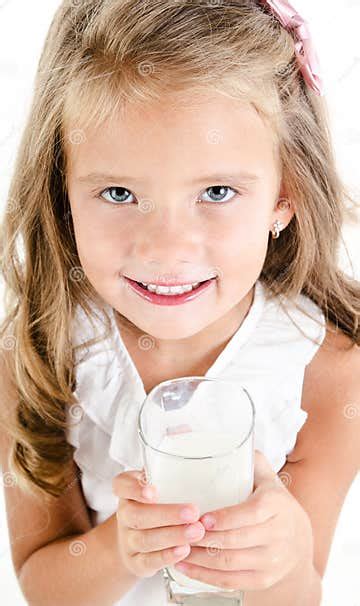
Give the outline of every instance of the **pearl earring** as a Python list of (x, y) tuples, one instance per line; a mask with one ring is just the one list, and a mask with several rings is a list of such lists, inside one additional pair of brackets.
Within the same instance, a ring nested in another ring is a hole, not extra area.
[[(272, 234), (273, 239), (275, 239), (279, 238), (280, 232), (285, 226), (281, 221), (277, 220), (276, 220), (273, 225)], [(286, 198), (280, 198), (278, 202), (278, 206), (282, 211), (286, 211), (290, 209), (291, 205), (289, 200)]]
[(277, 220), (273, 223), (272, 236), (272, 238), (275, 239), (279, 238), (280, 232), (285, 226), (281, 221)]

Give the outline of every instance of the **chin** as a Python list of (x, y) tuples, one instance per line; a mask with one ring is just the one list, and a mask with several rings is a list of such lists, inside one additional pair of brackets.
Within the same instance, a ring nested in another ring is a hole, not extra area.
[(141, 324), (140, 323), (136, 325), (139, 331), (139, 339), (143, 335), (151, 335), (153, 338), (161, 340), (179, 340), (189, 338), (206, 328), (209, 324), (205, 324), (202, 317), (202, 321), (197, 324), (193, 320), (189, 326), (189, 318), (185, 318), (183, 326), (178, 320), (175, 327), (173, 319), (166, 322), (161, 322), (161, 326), (158, 321)]

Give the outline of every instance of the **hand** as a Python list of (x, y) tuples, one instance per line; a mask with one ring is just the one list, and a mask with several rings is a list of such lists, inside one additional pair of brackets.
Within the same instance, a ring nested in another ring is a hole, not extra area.
[[(119, 505), (116, 513), (117, 521), (119, 554), (122, 560), (129, 571), (137, 577), (151, 577), (161, 568), (171, 566), (188, 555), (190, 551), (189, 539), (185, 532), (195, 528), (196, 534), (192, 539), (202, 538), (205, 533), (204, 526), (198, 521), (200, 516), (199, 508), (195, 505), (190, 503), (178, 504), (154, 504), (155, 499), (146, 498), (142, 493), (143, 488), (155, 488), (146, 482), (145, 472), (136, 470), (121, 473), (114, 478), (112, 484), (113, 492), (119, 497)], [(181, 514), (185, 507), (190, 507), (190, 517), (186, 522), (195, 522), (191, 524), (186, 523)], [(179, 554), (175, 553), (173, 548), (181, 546), (184, 550)]]
[[(255, 490), (247, 500), (237, 505), (216, 510), (210, 513), (216, 523), (201, 540), (191, 542), (191, 553), (176, 568), (189, 577), (226, 589), (241, 589), (246, 591), (266, 589), (278, 582), (302, 561), (309, 557), (312, 562), (313, 546), (313, 538), (311, 522), (306, 512), (288, 490), (272, 468), (262, 452), (255, 450), (254, 484)], [(205, 513), (199, 520), (207, 527)]]

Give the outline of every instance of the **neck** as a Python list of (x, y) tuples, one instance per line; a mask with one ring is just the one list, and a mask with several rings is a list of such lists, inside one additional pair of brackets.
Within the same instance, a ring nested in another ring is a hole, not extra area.
[[(189, 337), (182, 339), (154, 339), (154, 346), (151, 352), (158, 360), (165, 364), (177, 359), (182, 359), (193, 360), (205, 357), (223, 347), (231, 338), (243, 322), (249, 311), (254, 299), (254, 286), (245, 297), (226, 314), (199, 332)], [(144, 334), (142, 330), (132, 323), (126, 318), (114, 310), (117, 323), (121, 332), (125, 331), (129, 337), (137, 340)]]

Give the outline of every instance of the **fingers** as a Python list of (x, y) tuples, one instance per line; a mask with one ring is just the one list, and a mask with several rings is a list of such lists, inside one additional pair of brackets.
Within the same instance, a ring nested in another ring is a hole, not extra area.
[(152, 576), (161, 569), (165, 567), (171, 566), (180, 561), (190, 553), (190, 546), (187, 544), (173, 549), (168, 549), (146, 553), (138, 553), (131, 558), (133, 562), (132, 566), (137, 571), (137, 575), (143, 577), (150, 577)]
[[(144, 488), (149, 487), (143, 471), (133, 470), (118, 475), (113, 480), (113, 492), (119, 496), (119, 503), (116, 514), (118, 525), (118, 532), (119, 544), (126, 566), (136, 575), (142, 577), (152, 576), (163, 567), (173, 565), (189, 555), (190, 551), (189, 541), (202, 537), (205, 533), (205, 529), (199, 520), (200, 515), (199, 508), (195, 504), (187, 503), (164, 504), (156, 503), (156, 499), (148, 499), (142, 492)], [(191, 526), (195, 526), (198, 530), (198, 535), (187, 536), (187, 529)]]
[[(269, 547), (254, 547), (246, 549), (234, 550), (226, 550), (216, 544), (207, 550), (197, 547), (192, 546), (191, 552), (185, 562), (189, 562), (207, 568), (225, 571), (250, 570), (265, 569), (269, 563)], [(283, 549), (283, 544), (279, 543), (279, 549)]]
[(155, 499), (147, 498), (143, 493), (143, 489), (156, 488), (146, 483), (146, 479), (143, 470), (131, 470), (133, 471), (124, 472), (115, 477), (112, 482), (113, 492), (120, 497), (117, 513), (118, 520), (125, 526), (136, 529), (140, 529), (153, 528), (195, 522), (199, 519), (200, 515), (199, 509), (197, 505), (189, 503), (169, 504), (157, 504)]
[(202, 538), (205, 534), (204, 526), (199, 521), (193, 524), (178, 526), (172, 526), (160, 528), (143, 530), (140, 532), (131, 528), (127, 528), (127, 536), (128, 552), (131, 556), (139, 552), (147, 553), (153, 551), (164, 549), (186, 544), (195, 540)]
[(145, 504), (127, 499), (120, 500), (117, 512), (118, 521), (129, 528), (138, 529), (142, 529), (155, 528), (194, 522), (198, 521), (200, 514), (198, 506), (194, 504), (150, 504)]
[(269, 539), (272, 537), (272, 521), (261, 525), (247, 526), (224, 531), (206, 531), (206, 534), (199, 540), (192, 540), (191, 544), (201, 547), (208, 547), (217, 546), (222, 549), (242, 549), (260, 546), (264, 546), (269, 543)]
[[(140, 502), (147, 503), (154, 498), (158, 497), (156, 487), (150, 484), (147, 480), (144, 470), (132, 470), (130, 471), (124, 472), (114, 477), (112, 483), (112, 490), (115, 495), (122, 498), (135, 500)], [(152, 492), (152, 498), (149, 499), (149, 495), (144, 493), (143, 490)]]

